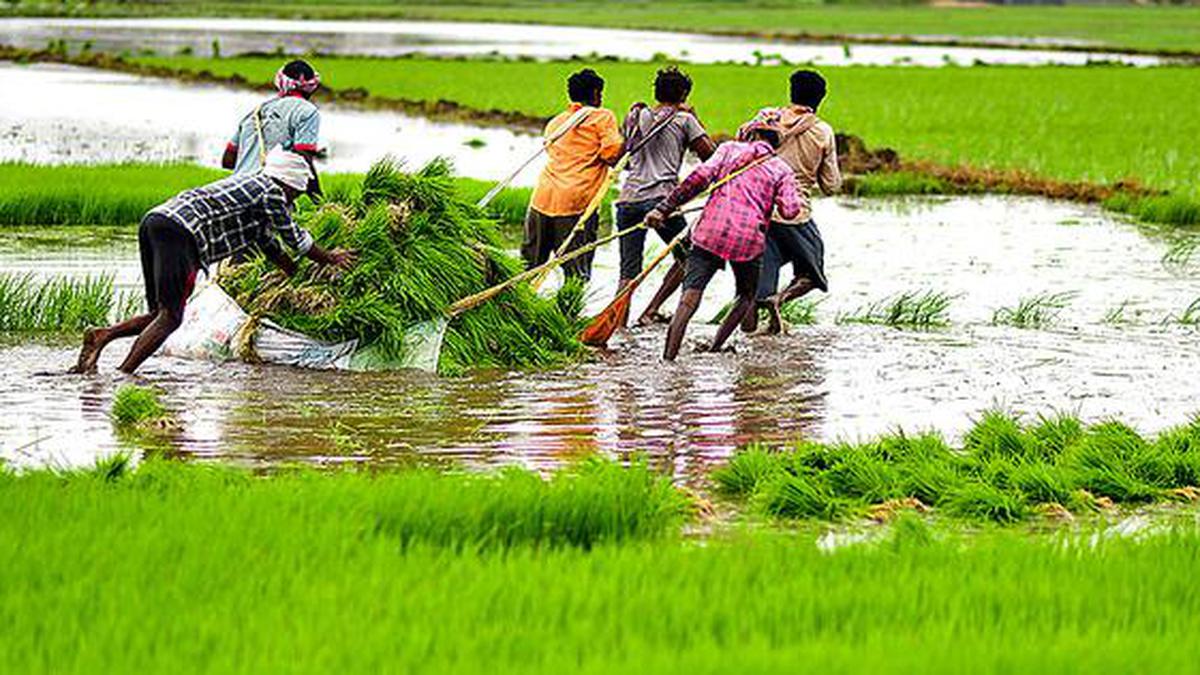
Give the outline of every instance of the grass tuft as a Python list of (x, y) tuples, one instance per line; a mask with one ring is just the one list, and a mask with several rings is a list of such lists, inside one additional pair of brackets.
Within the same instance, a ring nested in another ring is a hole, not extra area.
[(78, 332), (90, 326), (105, 325), (112, 318), (125, 318), (135, 305), (129, 301), (130, 295), (114, 296), (112, 275), (89, 276), (77, 278), (55, 277), (39, 280), (31, 275), (0, 273), (0, 332), (32, 333), (47, 332)]
[(934, 328), (949, 325), (948, 310), (954, 296), (931, 290), (904, 292), (869, 304), (860, 308), (856, 312), (838, 317), (838, 323), (876, 324), (902, 328)]
[(115, 425), (119, 428), (132, 428), (162, 419), (168, 415), (168, 411), (161, 401), (160, 393), (156, 388), (138, 386), (133, 384), (124, 384), (117, 389), (111, 406), (110, 415)]
[(1016, 306), (999, 308), (993, 313), (992, 324), (1032, 329), (1045, 328), (1056, 323), (1062, 310), (1068, 307), (1077, 294), (1073, 292), (1048, 292), (1021, 299)]

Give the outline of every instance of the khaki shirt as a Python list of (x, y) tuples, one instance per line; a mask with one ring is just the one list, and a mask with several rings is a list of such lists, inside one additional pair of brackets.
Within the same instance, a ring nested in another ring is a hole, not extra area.
[(811, 112), (807, 107), (793, 105), (780, 110), (783, 139), (777, 154), (792, 168), (801, 204), (800, 212), (795, 218), (787, 219), (775, 213), (775, 221), (790, 224), (801, 224), (811, 220), (811, 194), (814, 186), (819, 188), (824, 195), (833, 194), (841, 190), (842, 178), (838, 163), (834, 131), (830, 125), (819, 119), (814, 126), (806, 131), (789, 135), (788, 130), (801, 123)]
[[(547, 216), (560, 216), (581, 214), (595, 195), (605, 184), (609, 169), (606, 163), (615, 159), (621, 151), (624, 142), (612, 110), (600, 108), (593, 110), (579, 123), (550, 146), (547, 151), (548, 160), (541, 174), (531, 199), (531, 207)], [(568, 109), (551, 120), (546, 127), (545, 136), (550, 137), (583, 106), (573, 102)]]

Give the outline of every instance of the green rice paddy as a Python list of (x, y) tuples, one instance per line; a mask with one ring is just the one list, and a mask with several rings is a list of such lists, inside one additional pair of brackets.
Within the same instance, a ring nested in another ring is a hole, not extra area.
[(722, 493), (747, 501), (756, 511), (772, 517), (834, 519), (861, 516), (881, 504), (931, 506), (948, 516), (1002, 523), (1018, 522), (1039, 513), (1090, 513), (1112, 504), (1143, 504), (1165, 499), (1200, 500), (1200, 419), (1149, 439), (1115, 420), (1088, 426), (1066, 414), (1027, 420), (997, 411), (985, 413), (965, 436), (961, 447), (953, 448), (938, 434), (897, 434), (862, 444), (801, 443), (778, 453), (762, 446), (745, 449), (712, 475)]
[[(1200, 154), (1187, 151), (1188, 139), (1200, 136), (1200, 119), (1177, 111), (1200, 106), (1200, 69), (1184, 67), (1137, 68), (1100, 66), (1092, 67), (821, 67), (831, 86), (823, 114), (838, 130), (860, 135), (870, 147), (894, 147), (903, 158), (986, 169), (1016, 169), (1037, 177), (1111, 185), (1127, 179), (1174, 193), (1191, 212), (1200, 197)], [(656, 64), (581, 61), (544, 63), (491, 60), (390, 59), (322, 57), (315, 63), (334, 89), (362, 88), (375, 96), (416, 101), (451, 100), (476, 110), (501, 110), (546, 118), (563, 107), (565, 76), (586, 65), (595, 66), (606, 79), (606, 105), (622, 112), (634, 101), (649, 98)], [(787, 77), (793, 66), (690, 65), (685, 68), (697, 82), (691, 99), (703, 121), (715, 132), (730, 133), (760, 107), (787, 101)], [(276, 56), (215, 59), (188, 57), (145, 57), (134, 61), (194, 72), (206, 69), (220, 76), (241, 75), (251, 82), (267, 82), (278, 65)], [(1139, 151), (1129, 153), (1131, 137), (1136, 137)], [(496, 84), (520, 81), (519, 89)], [(1136, 91), (1136, 104), (1125, 98)]]
[(20, 13), (116, 15), (238, 15), (330, 19), (375, 18), (517, 22), (723, 33), (764, 33), (774, 35), (824, 35), (925, 36), (943, 40), (975, 41), (991, 38), (1027, 39), (1046, 38), (1091, 43), (1110, 48), (1195, 51), (1200, 42), (1200, 11), (1193, 7), (1099, 6), (1033, 7), (976, 6), (951, 8), (922, 6), (921, 2), (837, 2), (758, 0), (743, 2), (704, 0), (627, 0), (594, 4), (567, 0), (491, 0), (445, 3), (413, 2), (390, 0), (307, 0), (285, 3), (274, 0), (255, 0), (251, 2), (207, 2), (200, 6), (185, 0), (165, 2), (92, 2), (84, 6), (69, 6), (59, 2), (25, 0), (8, 9)]
[(987, 529), (970, 534), (904, 517), (866, 542), (828, 550), (817, 547), (818, 533), (736, 528), (696, 541), (677, 536), (683, 501), (644, 468), (592, 462), (546, 481), (518, 469), (501, 475), (432, 474), (419, 472), (284, 472), (266, 479), (236, 469), (148, 460), (132, 471), (125, 461), (105, 462), (95, 472), (0, 474), (0, 670), (25, 673), (208, 672), (675, 672), (734, 673), (801, 670), (828, 672), (1190, 672), (1196, 660), (1192, 637), (1200, 628), (1200, 594), (1193, 580), (1200, 557), (1200, 532), (1185, 517), (1132, 539), (1089, 527), (1049, 534)]
[(90, 326), (105, 325), (111, 320), (128, 318), (137, 312), (143, 301), (139, 294), (114, 293), (113, 277), (108, 275), (73, 277), (60, 276), (41, 279), (28, 275), (0, 273), (0, 333), (77, 333)]

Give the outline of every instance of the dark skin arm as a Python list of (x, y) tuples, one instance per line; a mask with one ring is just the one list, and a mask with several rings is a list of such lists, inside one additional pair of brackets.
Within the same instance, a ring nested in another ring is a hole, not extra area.
[(315, 163), (316, 153), (311, 151), (295, 151), (305, 158), (308, 163), (312, 176), (308, 188), (306, 192), (315, 204), (323, 199), (323, 195), (318, 174)]
[(237, 146), (227, 145), (221, 160), (221, 165), (223, 169), (232, 170), (235, 168), (238, 154)]
[(701, 161), (706, 161), (715, 153), (716, 145), (710, 137), (706, 134), (695, 139), (689, 144), (689, 148), (698, 155)]

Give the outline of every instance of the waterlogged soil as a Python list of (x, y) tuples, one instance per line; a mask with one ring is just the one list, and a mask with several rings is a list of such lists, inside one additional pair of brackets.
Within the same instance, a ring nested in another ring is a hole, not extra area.
[[(988, 197), (865, 201), (824, 199), (815, 210), (826, 240), (831, 292), (817, 308), (817, 325), (795, 327), (783, 337), (734, 340), (737, 352), (717, 355), (684, 352), (675, 365), (659, 362), (664, 330), (655, 328), (617, 336), (607, 350), (572, 368), (546, 372), (483, 372), (455, 380), (414, 373), (352, 374), (153, 358), (134, 381), (161, 387), (178, 423), (158, 441), (168, 451), (256, 464), (290, 461), (459, 462), (478, 467), (509, 463), (546, 469), (592, 449), (619, 455), (642, 450), (686, 481), (748, 440), (856, 439), (894, 430), (939, 429), (954, 438), (980, 410), (999, 405), (1028, 413), (1070, 411), (1093, 421), (1114, 415), (1149, 433), (1185, 421), (1195, 411), (1194, 384), (1200, 376), (1200, 351), (1194, 329), (1168, 322), (1200, 295), (1200, 278), (1161, 263), (1168, 244), (1091, 208), (1027, 198)], [(113, 392), (125, 380), (112, 372), (129, 345), (114, 343), (95, 378), (38, 374), (65, 369), (73, 360), (76, 346), (60, 341), (10, 341), (0, 356), (0, 457), (19, 463), (80, 464), (132, 442), (115, 434), (107, 416)], [(105, 238), (93, 245), (0, 246), (0, 270), (113, 271), (124, 288), (140, 285), (132, 240)], [(839, 322), (866, 304), (901, 291), (924, 289), (954, 294), (945, 329), (911, 330)], [(990, 325), (994, 310), (1045, 291), (1076, 293), (1052, 326), (1039, 330)], [(707, 322), (732, 295), (728, 272), (718, 275), (693, 326), (690, 341), (700, 341), (714, 330)], [(589, 303), (597, 310), (615, 289), (616, 252), (610, 247), (600, 254)], [(1104, 319), (1123, 306), (1120, 323)]]
[[(213, 85), (182, 84), (166, 80), (57, 64), (20, 65), (0, 62), (0, 90), (22, 93), (0, 97), (0, 160), (57, 164), (183, 161), (218, 167), (223, 150), (242, 117), (263, 100), (263, 94)], [(322, 165), (325, 171), (362, 172), (385, 153), (401, 156), (416, 167), (438, 156), (448, 156), (465, 176), (499, 180), (511, 171), (512, 157), (531, 155), (539, 143), (534, 136), (499, 128), (430, 120), (391, 112), (354, 110), (337, 104), (322, 107), (322, 139), (328, 154)], [(537, 176), (533, 170), (521, 176), (517, 183), (528, 183)]]
[(975, 63), (1037, 65), (1050, 64), (1079, 65), (1102, 61), (1148, 66), (1167, 62), (1161, 57), (1090, 52), (1072, 44), (1068, 50), (1023, 45), (1019, 48), (855, 43), (852, 37), (842, 44), (652, 31), (493, 23), (385, 21), (332, 21), (255, 19), (0, 19), (0, 43), (37, 50), (58, 39), (76, 48), (85, 44), (96, 51), (212, 54), (216, 42), (222, 55), (273, 52), (293, 54), (322, 53), (387, 56), (422, 54), (454, 57), (489, 55), (557, 60), (586, 54), (646, 61), (658, 57), (697, 63), (731, 62), (752, 63), (768, 60), (827, 65), (912, 65), (923, 66), (970, 65)]

